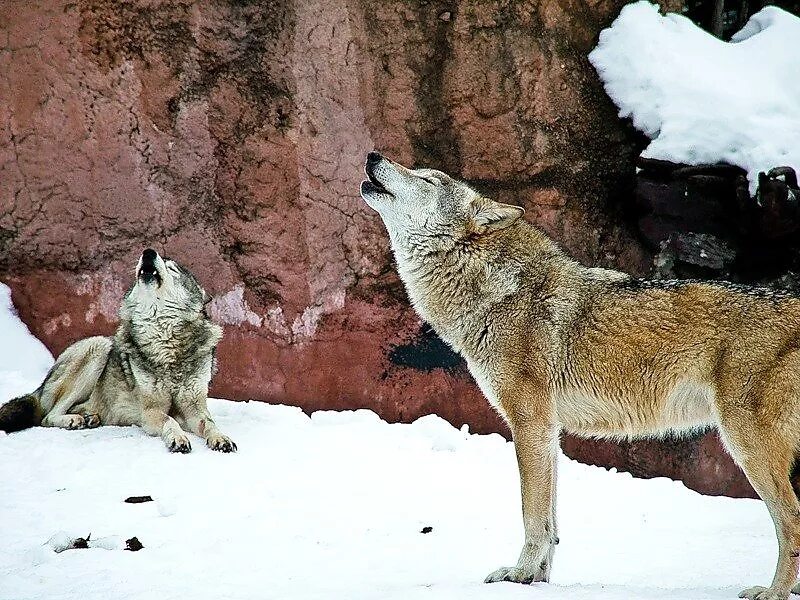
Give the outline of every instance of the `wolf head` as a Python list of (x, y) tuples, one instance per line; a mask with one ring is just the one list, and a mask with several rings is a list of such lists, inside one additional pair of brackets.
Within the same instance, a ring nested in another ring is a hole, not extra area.
[(380, 214), (390, 236), (394, 250), (406, 253), (424, 253), (448, 251), (460, 243), (496, 232), (514, 223), (525, 211), (520, 207), (499, 203), (484, 197), (465, 183), (454, 179), (443, 172), (431, 169), (410, 169), (388, 159), (375, 151), (367, 155), (365, 170), (368, 180), (362, 182), (360, 192), (366, 203)]
[(125, 296), (121, 310), (121, 317), (131, 319), (139, 317), (167, 316), (172, 315), (190, 319), (195, 318), (201, 314), (205, 305), (210, 301), (210, 297), (190, 272), (171, 259), (161, 257), (155, 250), (149, 248), (144, 250), (136, 265), (134, 284)]

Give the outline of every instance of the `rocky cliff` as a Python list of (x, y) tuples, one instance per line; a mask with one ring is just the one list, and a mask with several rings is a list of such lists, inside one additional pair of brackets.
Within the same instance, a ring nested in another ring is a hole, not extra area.
[[(82, 336), (113, 331), (119, 302), (142, 248), (152, 246), (190, 267), (214, 296), (210, 314), (226, 328), (219, 354), (221, 368), (211, 393), (223, 397), (295, 404), (308, 410), (369, 407), (388, 420), (410, 420), (432, 411), (478, 432), (505, 431), (467, 374), (464, 365), (413, 313), (395, 273), (381, 220), (357, 197), (364, 154), (373, 147), (400, 161), (439, 168), (466, 179), (497, 199), (526, 206), (528, 219), (542, 227), (581, 261), (643, 275), (651, 270), (653, 253), (627, 223), (621, 209), (634, 192), (635, 133), (619, 120), (586, 58), (599, 32), (617, 15), (623, 0), (443, 1), (367, 2), (363, 0), (246, 1), (126, 0), (9, 1), (0, 5), (0, 277), (11, 286), (20, 315), (55, 354)], [(703, 491), (749, 493), (737, 472), (709, 438), (672, 447), (644, 444), (614, 447), (567, 440), (566, 450), (584, 459), (626, 468), (646, 476), (661, 473), (684, 478)]]

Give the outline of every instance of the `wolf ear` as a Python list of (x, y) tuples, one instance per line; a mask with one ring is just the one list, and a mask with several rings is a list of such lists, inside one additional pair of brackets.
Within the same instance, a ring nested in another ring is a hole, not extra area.
[(522, 207), (501, 203), (488, 199), (483, 198), (474, 203), (474, 214), (472, 219), (475, 231), (481, 233), (503, 229), (514, 223), (519, 218), (525, 213)]

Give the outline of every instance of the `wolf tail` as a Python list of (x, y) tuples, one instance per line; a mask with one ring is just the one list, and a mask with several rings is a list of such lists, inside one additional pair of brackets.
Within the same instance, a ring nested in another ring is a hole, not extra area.
[(0, 431), (11, 433), (41, 424), (43, 413), (38, 397), (34, 394), (25, 395), (11, 400), (0, 407)]

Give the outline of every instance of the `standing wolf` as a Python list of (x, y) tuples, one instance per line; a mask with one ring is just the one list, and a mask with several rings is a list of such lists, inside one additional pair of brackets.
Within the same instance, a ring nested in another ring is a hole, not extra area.
[(191, 444), (182, 427), (204, 438), (210, 448), (224, 452), (236, 451), (236, 444), (218, 430), (207, 409), (207, 391), (215, 366), (214, 350), (222, 335), (222, 329), (206, 317), (203, 309), (209, 298), (192, 274), (174, 261), (161, 258), (153, 249), (146, 249), (137, 264), (135, 283), (125, 296), (120, 312), (121, 323), (114, 337), (91, 337), (71, 345), (59, 357), (39, 388), (31, 394), (15, 399), (0, 407), (0, 430), (12, 432), (38, 424), (74, 429), (104, 425), (140, 425), (149, 435), (160, 435), (170, 451), (184, 453), (191, 452)]
[(724, 443), (767, 506), (777, 531), (779, 554), (775, 575), (769, 588), (757, 586), (744, 590), (739, 596), (753, 600), (784, 600), (795, 585), (800, 551), (800, 506), (788, 479), (800, 437), (800, 300), (774, 291), (716, 282), (638, 280), (616, 271), (584, 267), (568, 257), (542, 232), (521, 219), (522, 208), (492, 201), (441, 172), (427, 169), (410, 170), (372, 151), (365, 162), (368, 179), (361, 184), (361, 197), (381, 215), (389, 234), (398, 269), (414, 307), (445, 341), (462, 354), (486, 398), (505, 417), (512, 431), (520, 471), (525, 541), (516, 566), (493, 571), (485, 581), (547, 582), (557, 538), (554, 501), (556, 457), (560, 431), (610, 438), (650, 436), (716, 425)]

